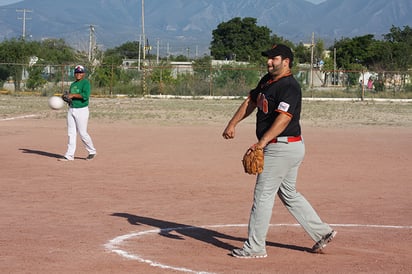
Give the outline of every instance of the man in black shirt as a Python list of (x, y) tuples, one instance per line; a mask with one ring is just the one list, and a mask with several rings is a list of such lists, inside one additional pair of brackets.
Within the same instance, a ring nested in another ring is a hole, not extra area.
[(261, 54), (267, 58), (267, 68), (268, 72), (259, 82), (256, 88), (250, 91), (248, 98), (243, 102), (229, 122), (222, 135), (226, 139), (231, 139), (235, 137), (235, 128), (238, 123), (247, 117), (257, 108), (256, 121), (256, 134), (258, 141), (254, 146), (264, 148), (264, 171), (257, 176), (255, 188), (253, 205), (251, 211), (248, 229), (248, 238), (241, 249), (232, 249), (232, 256), (240, 258), (262, 258), (267, 256), (266, 249), (266, 237), (270, 222), (276, 193), (286, 207), (308, 234), (316, 242), (311, 251), (318, 253), (332, 240), (336, 233), (329, 225), (323, 222), (310, 204), (301, 194), (296, 191), (296, 181), (299, 167), (304, 157), (305, 147), (301, 135), (300, 116), (302, 101), (301, 89), (291, 72), (293, 61), (293, 53), (289, 47), (279, 44)]

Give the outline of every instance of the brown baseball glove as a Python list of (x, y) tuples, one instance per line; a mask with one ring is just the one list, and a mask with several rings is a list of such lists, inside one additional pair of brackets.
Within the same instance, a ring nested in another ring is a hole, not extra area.
[(247, 150), (243, 157), (242, 162), (245, 172), (249, 174), (253, 174), (254, 175), (259, 174), (263, 171), (264, 161), (264, 156), (263, 149), (254, 145)]

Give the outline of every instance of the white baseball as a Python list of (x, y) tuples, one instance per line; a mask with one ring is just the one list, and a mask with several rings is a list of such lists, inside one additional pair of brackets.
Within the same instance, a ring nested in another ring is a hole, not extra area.
[(64, 102), (62, 98), (57, 96), (53, 96), (48, 99), (48, 103), (49, 107), (55, 110), (61, 109), (64, 105)]

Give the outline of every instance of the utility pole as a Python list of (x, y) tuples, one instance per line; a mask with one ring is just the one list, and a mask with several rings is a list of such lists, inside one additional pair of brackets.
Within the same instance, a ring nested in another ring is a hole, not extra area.
[(23, 14), (23, 18), (18, 17), (18, 19), (23, 21), (22, 38), (24, 41), (26, 34), (26, 20), (31, 20), (31, 18), (27, 18), (25, 13), (32, 12), (32, 10), (24, 9), (19, 9), (21, 10), (16, 10), (16, 12), (22, 12)]
[(146, 42), (145, 31), (145, 27), (144, 10), (144, 0), (141, 0), (141, 4), (142, 14), (141, 13), (142, 19), (142, 33), (143, 49), (143, 63), (144, 63), (146, 55), (145, 53), (146, 51)]
[(311, 65), (310, 69), (311, 77), (311, 83), (310, 85), (313, 90), (313, 71), (314, 55), (314, 45), (315, 47), (314, 38), (314, 33), (312, 33), (311, 46)]
[(88, 59), (90, 63), (93, 60), (94, 56), (93, 52), (95, 48), (95, 30), (94, 25), (90, 25), (89, 28), (90, 28), (89, 35), (89, 44)]
[(338, 84), (338, 80), (336, 72), (336, 48), (334, 48), (334, 66), (333, 81), (333, 85), (337, 85)]
[(161, 40), (157, 39), (157, 51), (156, 64), (159, 64), (159, 52), (160, 48), (159, 50), (160, 45), (160, 41)]
[(142, 37), (143, 36), (139, 35), (139, 44), (138, 59), (138, 71), (140, 71), (141, 67), (141, 54), (142, 46), (141, 48), (142, 42)]
[(146, 77), (146, 66), (145, 62), (146, 54), (146, 41), (145, 32), (144, 7), (144, 0), (141, 0), (141, 4), (142, 20), (142, 31), (143, 49), (143, 86), (142, 84), (143, 95), (145, 95), (147, 94)]

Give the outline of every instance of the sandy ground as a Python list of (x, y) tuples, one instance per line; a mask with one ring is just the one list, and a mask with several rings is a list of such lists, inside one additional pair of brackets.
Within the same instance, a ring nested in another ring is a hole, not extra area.
[(277, 199), (267, 240), (268, 257), (264, 259), (244, 260), (231, 257), (229, 253), (232, 248), (241, 246), (246, 237), (249, 212), (251, 206), (254, 177), (243, 173), (240, 160), (245, 148), (255, 141), (253, 124), (239, 125), (237, 138), (230, 141), (221, 138), (222, 125), (197, 125), (153, 126), (136, 123), (90, 121), (90, 131), (98, 151), (96, 160), (84, 161), (87, 153), (79, 141), (76, 160), (72, 162), (60, 162), (56, 159), (66, 150), (66, 129), (64, 119), (46, 120), (29, 118), (0, 122), (0, 175), (1, 234), (0, 241), (0, 273), (270, 273), (408, 273), (412, 268), (412, 206), (411, 161), (412, 128), (318, 128), (310, 126), (303, 129), (307, 153), (300, 170), (298, 188), (313, 205), (321, 217), (338, 231), (337, 237), (325, 250), (325, 254), (313, 254), (308, 251), (313, 243)]

